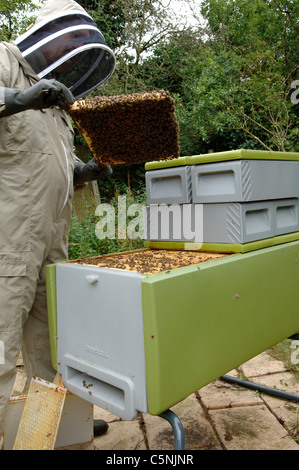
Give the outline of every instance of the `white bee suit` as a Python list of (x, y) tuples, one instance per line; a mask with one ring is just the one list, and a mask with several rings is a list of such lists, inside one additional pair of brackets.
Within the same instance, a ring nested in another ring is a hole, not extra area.
[[(4, 354), (0, 361), (0, 437), (4, 429), (6, 408), (15, 379), (17, 358), (21, 349), (28, 378), (35, 376), (51, 381), (55, 373), (51, 364), (46, 302), (45, 268), (47, 264), (59, 262), (67, 259), (67, 241), (72, 209), (74, 156), (73, 149), (73, 130), (65, 111), (55, 107), (40, 111), (30, 109), (5, 117), (5, 102), (3, 90), (9, 88), (25, 90), (43, 77), (39, 70), (34, 69), (34, 56), (31, 65), (24, 56), (21, 45), (24, 41), (24, 36), (14, 44), (0, 43), (0, 223), (0, 346)], [(94, 33), (94, 28), (84, 10), (77, 3), (70, 0), (50, 0), (44, 5), (32, 31), (39, 35), (37, 25), (42, 25), (46, 31), (47, 19), (63, 17), (67, 23), (67, 13), (80, 13), (87, 21), (88, 26)], [(31, 41), (29, 31), (25, 36), (26, 47), (34, 48), (35, 35)], [(113, 65), (114, 58), (105, 45), (106, 61)], [(75, 90), (78, 96), (84, 93), (81, 81)], [(86, 92), (96, 84), (88, 81)], [(66, 73), (66, 68), (57, 67), (61, 74)], [(106, 79), (112, 73), (111, 69), (106, 75)], [(90, 78), (85, 69), (86, 80)], [(51, 73), (57, 72), (54, 67)], [(51, 79), (51, 75), (43, 76)], [(46, 66), (51, 68), (48, 61)]]

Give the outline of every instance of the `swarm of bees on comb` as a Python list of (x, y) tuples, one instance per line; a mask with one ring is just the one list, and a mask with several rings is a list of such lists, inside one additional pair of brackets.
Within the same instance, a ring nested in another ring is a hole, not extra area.
[(223, 257), (226, 255), (201, 252), (175, 251), (171, 250), (141, 250), (139, 251), (122, 253), (91, 258), (82, 258), (81, 260), (77, 260), (76, 263), (101, 267), (119, 269), (137, 272), (141, 274), (152, 274), (162, 272), (168, 272), (169, 270), (181, 267), (188, 266)]
[(89, 97), (84, 100), (79, 100), (70, 108), (69, 113), (81, 135), (83, 136), (98, 164), (111, 165), (124, 164), (128, 165), (157, 160), (165, 160), (179, 157), (179, 128), (175, 113), (174, 100), (168, 92), (162, 90), (156, 91), (123, 95)]

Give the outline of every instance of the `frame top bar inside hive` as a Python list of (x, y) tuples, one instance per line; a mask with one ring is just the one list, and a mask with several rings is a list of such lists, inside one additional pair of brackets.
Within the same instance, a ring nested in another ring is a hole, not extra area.
[(84, 138), (98, 163), (107, 165), (132, 164), (157, 160), (163, 160), (179, 157), (179, 128), (175, 113), (174, 101), (168, 92), (161, 90), (151, 92), (139, 93), (124, 95), (93, 97), (78, 101), (70, 108), (69, 113), (80, 133)]
[(187, 251), (163, 250), (150, 250), (146, 249), (133, 252), (121, 253), (117, 253), (110, 255), (105, 255), (101, 257), (85, 258), (75, 261), (79, 264), (118, 269), (137, 272), (141, 274), (154, 274), (169, 270), (201, 263), (226, 256), (225, 254)]

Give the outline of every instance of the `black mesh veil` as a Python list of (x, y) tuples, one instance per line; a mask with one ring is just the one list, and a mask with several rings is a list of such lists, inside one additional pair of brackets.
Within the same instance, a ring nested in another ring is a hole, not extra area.
[(79, 99), (107, 80), (114, 71), (115, 63), (115, 58), (113, 53), (106, 43), (104, 37), (93, 20), (88, 15), (71, 13), (58, 18), (53, 18), (48, 22), (37, 25), (19, 38), (16, 43), (22, 54), (40, 78), (54, 78), (67, 86), (72, 92), (75, 99)]

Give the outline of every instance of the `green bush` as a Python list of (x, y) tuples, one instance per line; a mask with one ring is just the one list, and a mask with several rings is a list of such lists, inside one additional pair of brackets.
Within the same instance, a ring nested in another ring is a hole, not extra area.
[[(101, 239), (97, 237), (95, 232), (96, 226), (100, 219), (95, 213), (96, 207), (94, 199), (83, 196), (80, 201), (80, 211), (75, 211), (72, 217), (71, 226), (69, 234), (69, 260), (79, 259), (83, 257), (92, 257), (107, 254), (144, 248), (144, 238), (138, 238), (134, 240), (129, 238), (121, 239), (118, 238), (118, 206), (119, 196), (126, 196), (126, 208), (133, 204), (140, 204), (145, 205), (146, 198), (145, 193), (145, 189), (142, 185), (133, 192), (130, 188), (125, 188), (124, 194), (120, 194), (117, 189), (110, 202), (115, 212), (115, 238), (111, 239), (107, 238)], [(127, 225), (134, 218), (127, 215), (126, 221)]]

